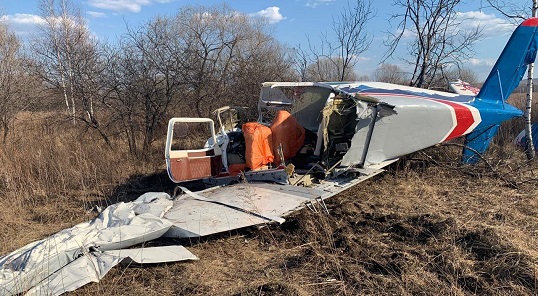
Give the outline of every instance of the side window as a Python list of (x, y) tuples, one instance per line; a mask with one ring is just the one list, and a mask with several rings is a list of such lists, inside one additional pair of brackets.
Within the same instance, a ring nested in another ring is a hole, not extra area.
[(266, 124), (270, 124), (278, 110), (285, 110), (291, 113), (297, 120), (300, 125), (313, 132), (316, 132), (321, 122), (322, 117), (321, 113), (331, 93), (331, 89), (317, 86), (281, 86), (279, 87), (266, 87), (262, 88), (261, 96), (259, 104), (259, 122)]

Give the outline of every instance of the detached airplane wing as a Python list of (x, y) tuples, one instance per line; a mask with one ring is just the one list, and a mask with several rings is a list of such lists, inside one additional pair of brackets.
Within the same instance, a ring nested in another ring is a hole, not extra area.
[[(358, 82), (345, 84), (336, 84), (332, 86), (349, 93), (355, 94), (359, 98), (363, 96), (372, 97), (392, 107), (391, 110), (382, 106), (370, 107), (371, 111), (358, 116), (365, 122), (362, 126), (358, 127), (350, 148), (350, 152), (343, 157), (342, 165), (357, 165), (361, 163), (368, 165), (399, 157), (469, 133), (481, 123), (482, 119), (479, 109), (471, 105), (475, 97), (392, 84), (376, 82)], [(364, 153), (363, 159), (358, 157)]]

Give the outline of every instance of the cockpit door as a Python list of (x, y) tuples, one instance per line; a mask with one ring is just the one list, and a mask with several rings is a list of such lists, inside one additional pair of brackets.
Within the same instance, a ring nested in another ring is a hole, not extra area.
[[(165, 151), (165, 155), (167, 166), (168, 175), (172, 181), (178, 183), (184, 181), (200, 179), (216, 176), (222, 172), (223, 163), (222, 162), (222, 151), (217, 142), (213, 120), (208, 118), (173, 118), (169, 120)], [(210, 132), (210, 136), (206, 143), (201, 147), (190, 147), (187, 149), (181, 149), (176, 147), (177, 144), (186, 144), (181, 142), (181, 138), (174, 138), (174, 131), (180, 128), (187, 129), (186, 133), (193, 133), (188, 128), (189, 124), (194, 125), (207, 124)]]

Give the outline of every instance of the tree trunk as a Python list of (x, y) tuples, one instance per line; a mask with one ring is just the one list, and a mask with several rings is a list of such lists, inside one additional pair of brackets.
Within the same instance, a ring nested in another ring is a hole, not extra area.
[[(528, 159), (531, 160), (535, 158), (535, 152), (532, 135), (532, 125), (531, 121), (532, 109), (533, 82), (533, 77), (534, 63), (530, 63), (528, 70), (528, 77), (527, 84), (528, 88), (527, 92), (525, 112), (524, 114), (525, 122), (525, 130), (527, 142), (527, 146), (526, 153)], [(533, 0), (532, 12), (532, 16), (536, 18), (538, 9), (537, 4), (537, 0)]]

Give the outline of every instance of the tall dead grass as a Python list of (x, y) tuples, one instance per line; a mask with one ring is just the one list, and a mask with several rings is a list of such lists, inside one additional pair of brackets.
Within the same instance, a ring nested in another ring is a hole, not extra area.
[(9, 138), (0, 148), (0, 223), (0, 253), (4, 253), (59, 230), (95, 216), (90, 210), (96, 206), (105, 206), (124, 197), (128, 188), (124, 186), (138, 177), (155, 172), (163, 168), (163, 161), (155, 162), (145, 162), (132, 158), (126, 146), (118, 139), (113, 141), (112, 146), (108, 146), (97, 133), (82, 130), (68, 121), (59, 121), (57, 114), (43, 113), (25, 113), (19, 115)]

